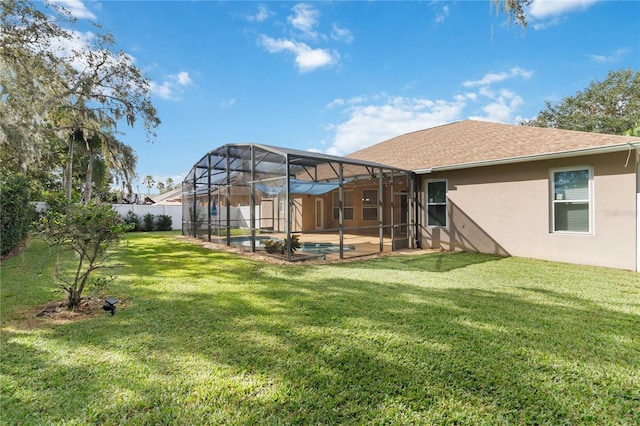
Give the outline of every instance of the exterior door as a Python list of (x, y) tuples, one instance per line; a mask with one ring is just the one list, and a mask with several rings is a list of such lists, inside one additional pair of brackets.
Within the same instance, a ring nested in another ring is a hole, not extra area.
[(262, 229), (273, 230), (274, 224), (274, 203), (272, 199), (264, 199), (261, 201), (260, 218), (260, 228)]
[(315, 229), (322, 229), (323, 227), (323, 201), (321, 198), (317, 198), (316, 200), (315, 198)]

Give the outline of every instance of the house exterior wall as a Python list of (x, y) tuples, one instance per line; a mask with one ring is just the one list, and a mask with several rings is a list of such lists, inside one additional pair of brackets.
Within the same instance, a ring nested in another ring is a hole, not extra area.
[[(615, 153), (504, 165), (472, 168), (427, 174), (420, 176), (419, 210), (420, 236), (423, 247), (483, 252), (634, 270), (638, 259), (636, 243), (637, 230), (636, 173), (636, 155), (629, 157), (627, 152)], [(590, 166), (593, 171), (593, 193), (592, 197), (593, 225), (591, 234), (552, 233), (550, 205), (551, 201), (550, 172), (553, 168)], [(448, 185), (447, 200), (447, 227), (426, 227), (425, 192), (428, 181), (446, 179)]]

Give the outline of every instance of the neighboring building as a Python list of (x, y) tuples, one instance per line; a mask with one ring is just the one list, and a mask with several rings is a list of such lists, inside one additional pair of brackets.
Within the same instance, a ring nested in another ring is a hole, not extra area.
[(380, 162), (415, 172), (419, 230), (416, 237), (425, 247), (483, 252), (634, 270), (640, 270), (638, 217), (640, 200), (639, 138), (553, 129), (510, 125), (469, 120), (402, 135), (354, 153), (349, 158)]
[(379, 238), (379, 250), (413, 247), (474, 251), (640, 271), (640, 231), (638, 222), (640, 207), (640, 138), (501, 124), (468, 120), (402, 135), (343, 157), (338, 157), (254, 144), (226, 145), (210, 152), (195, 165), (183, 184), (183, 233), (210, 239), (216, 230), (225, 229), (230, 244), (230, 227), (250, 228), (255, 251), (255, 235), (262, 232), (313, 234), (335, 234), (342, 259), (345, 233)]

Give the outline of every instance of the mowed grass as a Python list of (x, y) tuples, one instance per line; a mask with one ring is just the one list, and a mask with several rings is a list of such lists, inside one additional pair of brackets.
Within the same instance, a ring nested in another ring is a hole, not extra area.
[(110, 261), (119, 267), (102, 273), (118, 276), (106, 294), (124, 301), (113, 318), (108, 313), (72, 322), (37, 318), (33, 307), (62, 297), (53, 291), (53, 251), (35, 238), (19, 256), (2, 262), (2, 328), (0, 424), (304, 424), (640, 424), (640, 275), (631, 272), (468, 253), (393, 256), (331, 265), (275, 265), (205, 248), (164, 233), (129, 234)]

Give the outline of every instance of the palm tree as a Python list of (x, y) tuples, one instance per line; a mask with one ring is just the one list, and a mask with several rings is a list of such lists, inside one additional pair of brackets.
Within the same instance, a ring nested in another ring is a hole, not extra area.
[(166, 190), (169, 191), (173, 190), (174, 188), (174, 183), (172, 178), (170, 177), (169, 176), (166, 180)]
[(158, 182), (156, 186), (160, 194), (163, 194), (165, 191), (165, 184), (162, 182)]
[(154, 178), (150, 175), (148, 175), (144, 178), (143, 182), (148, 188), (148, 194), (150, 194), (150, 189), (154, 186), (155, 182)]

